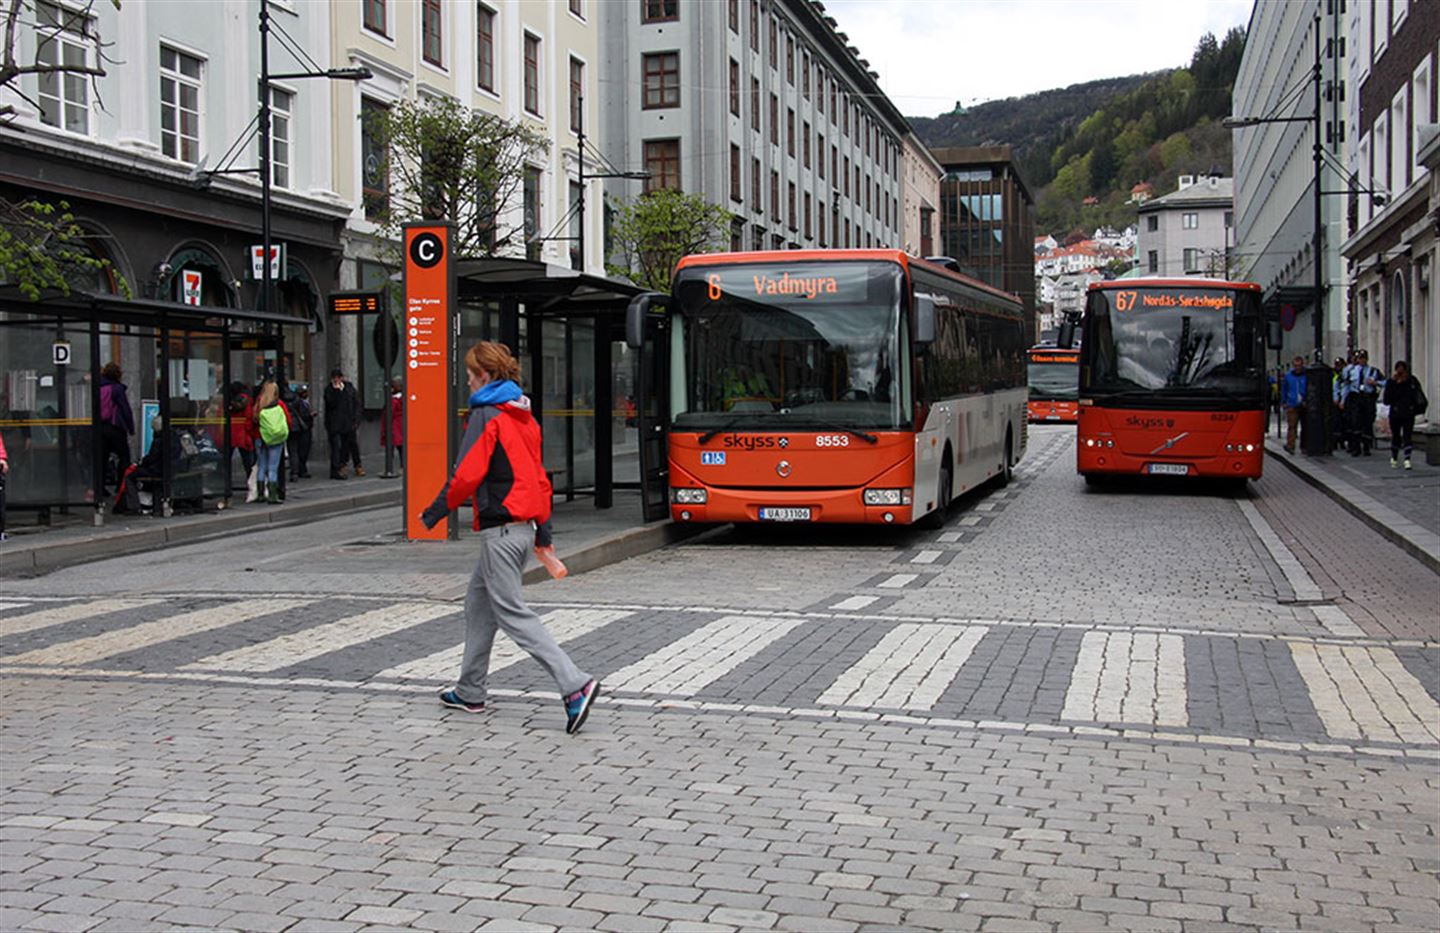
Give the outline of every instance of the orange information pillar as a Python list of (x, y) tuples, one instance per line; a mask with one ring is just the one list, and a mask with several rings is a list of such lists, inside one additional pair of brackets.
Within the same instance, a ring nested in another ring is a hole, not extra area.
[(448, 479), (454, 450), (454, 425), (452, 391), (453, 346), (457, 311), (455, 274), (452, 259), (453, 226), (447, 222), (404, 224), (404, 317), (401, 359), (405, 368), (404, 429), (404, 493), (406, 534), (410, 540), (442, 540), (452, 535), (453, 515), (429, 530), (419, 518)]

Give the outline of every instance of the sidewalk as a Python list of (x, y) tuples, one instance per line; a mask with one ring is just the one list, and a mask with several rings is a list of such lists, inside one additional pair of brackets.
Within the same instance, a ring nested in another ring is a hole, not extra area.
[(1266, 440), (1267, 461), (1282, 464), (1328, 495), (1346, 509), (1436, 572), (1440, 574), (1440, 468), (1426, 463), (1422, 452), (1417, 449), (1412, 471), (1389, 467), (1388, 437), (1381, 440), (1381, 446), (1368, 457), (1352, 457), (1343, 450), (1326, 457), (1308, 457), (1300, 453), (1288, 454), (1279, 440), (1269, 435)]

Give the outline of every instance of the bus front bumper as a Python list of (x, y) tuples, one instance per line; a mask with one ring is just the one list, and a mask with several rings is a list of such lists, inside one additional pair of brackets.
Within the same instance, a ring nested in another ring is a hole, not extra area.
[(688, 523), (792, 523), (910, 524), (914, 506), (907, 504), (866, 506), (862, 498), (862, 490), (852, 488), (831, 490), (786, 490), (708, 488), (706, 503), (679, 503), (671, 501), (672, 520)]

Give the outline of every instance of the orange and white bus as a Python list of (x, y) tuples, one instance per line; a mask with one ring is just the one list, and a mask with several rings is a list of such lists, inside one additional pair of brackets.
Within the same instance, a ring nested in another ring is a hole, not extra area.
[(1076, 349), (1063, 349), (1049, 345), (1032, 347), (1028, 352), (1027, 376), (1029, 421), (1033, 423), (1055, 422), (1072, 423), (1077, 421), (1078, 401), (1079, 357)]
[(1202, 278), (1120, 280), (1091, 284), (1081, 327), (1077, 470), (1090, 481), (1107, 474), (1155, 475), (1228, 478), (1239, 482), (1262, 475), (1266, 405), (1268, 396), (1264, 356), (1265, 334), (1259, 285)]
[(663, 509), (680, 522), (816, 522), (906, 524), (926, 517), (938, 524), (952, 498), (992, 479), (1008, 480), (1026, 445), (1024, 308), (1017, 298), (940, 266), (893, 250), (830, 250), (711, 254), (686, 257), (677, 266), (671, 296), (648, 293), (631, 300), (626, 341), (641, 350), (638, 382), (642, 480), (649, 514)]

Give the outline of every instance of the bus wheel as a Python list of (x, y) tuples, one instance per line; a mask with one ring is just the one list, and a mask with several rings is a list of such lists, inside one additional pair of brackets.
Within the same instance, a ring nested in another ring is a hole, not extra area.
[(940, 529), (945, 525), (952, 496), (952, 483), (950, 470), (948, 465), (941, 468), (938, 480), (938, 497), (936, 509), (924, 516), (917, 524), (921, 527), (927, 529)]
[(1084, 474), (1084, 480), (1088, 488), (1093, 489), (1099, 489), (1105, 485), (1107, 477), (1101, 474), (1095, 474)]
[(1012, 435), (1007, 431), (1004, 453), (1004, 460), (999, 477), (998, 485), (1002, 487), (1007, 486), (1012, 480), (1014, 475), (1013, 456), (1013, 442)]

